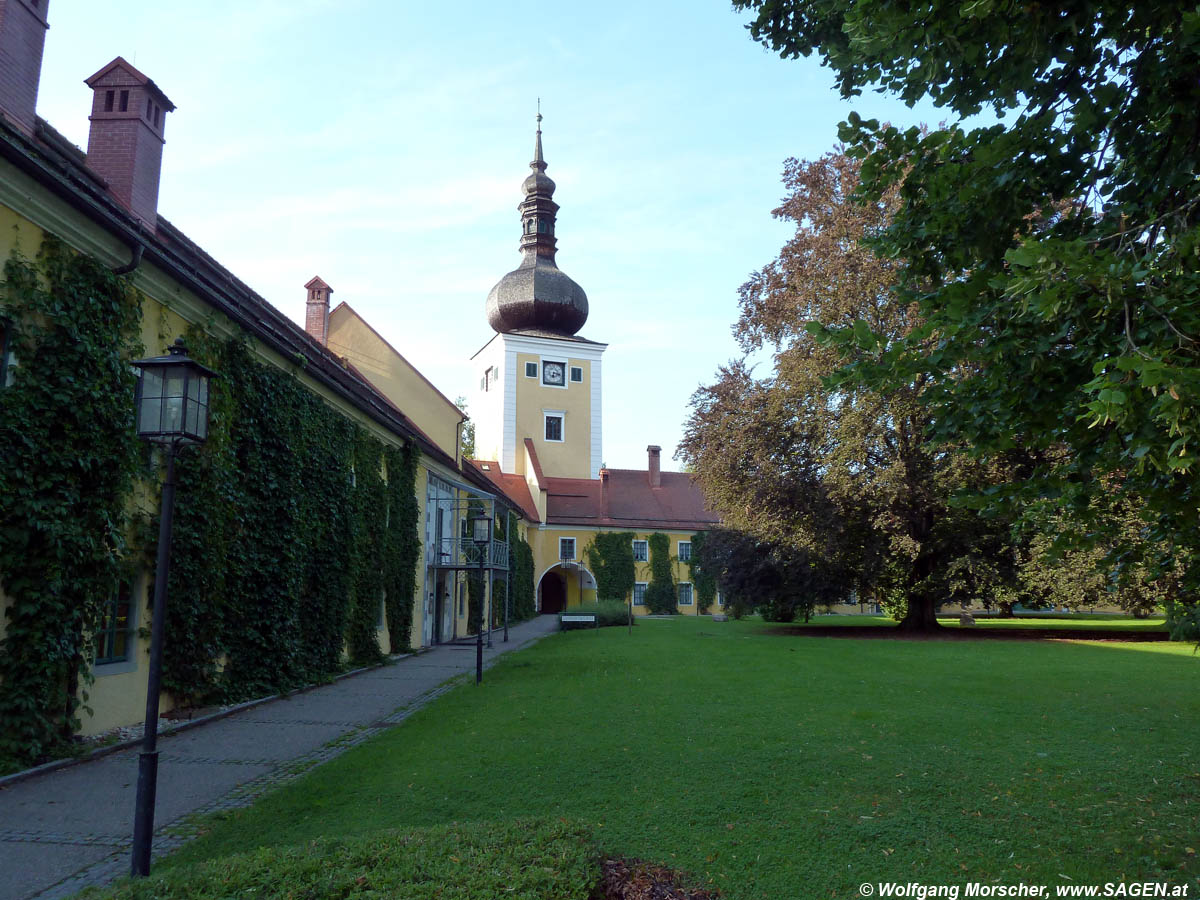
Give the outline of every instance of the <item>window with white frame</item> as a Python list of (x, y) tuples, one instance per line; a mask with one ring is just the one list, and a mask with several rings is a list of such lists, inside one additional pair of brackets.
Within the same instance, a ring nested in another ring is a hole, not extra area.
[(635, 582), (633, 593), (633, 605), (638, 606), (644, 606), (646, 602), (645, 597), (648, 586), (647, 582)]
[(572, 366), (570, 370), (570, 378), (571, 382), (580, 383), (583, 381), (583, 371), (582, 367)]
[(544, 411), (544, 428), (545, 440), (549, 442), (564, 442), (564, 424), (565, 414), (561, 411)]
[(559, 538), (559, 556), (560, 560), (565, 560), (569, 561), (575, 559), (576, 547), (576, 542), (575, 538)]
[(678, 543), (678, 557), (679, 561), (684, 562), (691, 560), (691, 542), (680, 540)]
[(693, 587), (691, 583), (683, 582), (678, 585), (678, 604), (682, 606), (688, 606), (693, 604)]
[(633, 558), (635, 562), (644, 562), (648, 560), (648, 541), (634, 539), (632, 543)]
[(525, 362), (525, 376), (531, 378), (538, 378), (538, 362)]

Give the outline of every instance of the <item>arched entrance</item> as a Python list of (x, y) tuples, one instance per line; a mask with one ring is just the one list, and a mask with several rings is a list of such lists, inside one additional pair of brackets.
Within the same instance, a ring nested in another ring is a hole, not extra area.
[(562, 612), (566, 604), (566, 586), (560, 573), (552, 570), (544, 575), (539, 586), (540, 599), (539, 608), (543, 614), (556, 614)]
[(572, 606), (577, 606), (581, 603), (595, 602), (596, 581), (594, 577), (585, 567), (573, 562), (563, 562), (548, 569), (542, 576), (538, 584), (538, 610), (544, 614), (556, 614)]

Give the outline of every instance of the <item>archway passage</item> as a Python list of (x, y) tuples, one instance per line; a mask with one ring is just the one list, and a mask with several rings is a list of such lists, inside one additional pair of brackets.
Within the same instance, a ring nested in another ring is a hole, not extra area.
[(566, 603), (566, 586), (560, 574), (556, 571), (550, 571), (545, 574), (541, 580), (539, 587), (540, 597), (540, 611), (544, 614), (558, 614), (564, 610)]

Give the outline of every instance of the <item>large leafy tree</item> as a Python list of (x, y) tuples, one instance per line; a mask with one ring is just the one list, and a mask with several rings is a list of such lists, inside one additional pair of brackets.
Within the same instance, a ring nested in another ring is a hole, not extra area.
[[(936, 628), (935, 609), (944, 601), (977, 597), (1013, 574), (1003, 525), (949, 503), (957, 489), (991, 483), (986, 467), (929, 441), (930, 417), (922, 399), (927, 382), (921, 375), (884, 393), (850, 384), (831, 390), (827, 379), (846, 365), (875, 352), (877, 333), (901, 340), (923, 327), (917, 308), (893, 292), (900, 263), (873, 253), (863, 240), (887, 227), (899, 204), (899, 188), (893, 188), (876, 203), (861, 205), (851, 199), (859, 181), (860, 162), (836, 151), (814, 162), (787, 161), (783, 179), (789, 195), (774, 215), (796, 224), (796, 231), (777, 258), (742, 286), (736, 335), (746, 353), (772, 349), (775, 371), (760, 379), (740, 360), (720, 370), (717, 382), (696, 392), (680, 452), (727, 524), (767, 544), (782, 543), (825, 560), (835, 560), (847, 587), (889, 603), (910, 629)], [(813, 336), (821, 328), (847, 328), (860, 341), (836, 345)]]
[[(1019, 3), (976, 0), (908, 5), (869, 0), (734, 0), (735, 7), (752, 10), (751, 34), (786, 57), (816, 54), (834, 71), (841, 94), (850, 98), (868, 87), (895, 93), (910, 103), (926, 97), (958, 119), (934, 131), (902, 130), (850, 116), (841, 133), (863, 165), (863, 196), (879, 200), (900, 192), (903, 202), (877, 242), (885, 256), (903, 260), (901, 282), (926, 319), (923, 327), (900, 337), (879, 332), (876, 354), (857, 360), (850, 381), (887, 391), (925, 377), (934, 431), (943, 440), (965, 441), (990, 458), (1021, 447), (1040, 462), (1017, 490), (1086, 499), (1101, 473), (1116, 487), (1141, 497), (1152, 514), (1147, 539), (1166, 547), (1162, 568), (1185, 564), (1184, 596), (1195, 600), (1200, 582), (1196, 449), (1200, 433), (1200, 185), (1200, 7), (1182, 3)], [(967, 120), (986, 109), (997, 121), (975, 125)], [(844, 329), (843, 343), (862, 338)]]

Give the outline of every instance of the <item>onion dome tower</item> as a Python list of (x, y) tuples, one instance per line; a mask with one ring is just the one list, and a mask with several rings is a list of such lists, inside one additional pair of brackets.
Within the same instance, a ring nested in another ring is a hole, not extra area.
[(584, 290), (556, 266), (555, 219), (559, 206), (552, 199), (556, 184), (545, 172), (547, 167), (542, 150), (541, 116), (538, 112), (534, 159), (529, 165), (534, 171), (523, 182), (525, 197), (518, 207), (522, 222), (521, 250), (524, 257), (519, 267), (505, 275), (490, 291), (486, 303), (488, 324), (498, 333), (520, 333), (552, 337), (570, 337), (581, 329), (588, 316), (588, 303)]

